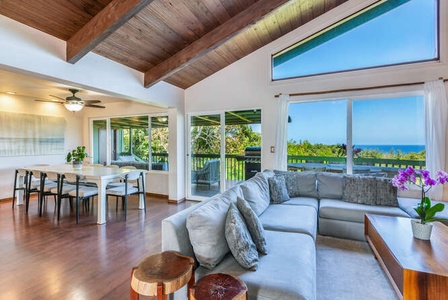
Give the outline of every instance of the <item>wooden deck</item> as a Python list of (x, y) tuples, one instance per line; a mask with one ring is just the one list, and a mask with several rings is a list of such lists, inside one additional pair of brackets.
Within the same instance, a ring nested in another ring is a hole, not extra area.
[[(32, 199), (28, 215), (25, 213), (24, 206), (17, 206), (12, 210), (10, 201), (0, 201), (0, 299), (129, 299), (130, 274), (131, 268), (137, 265), (145, 256), (161, 251), (161, 220), (195, 203), (189, 201), (179, 204), (168, 204), (166, 199), (148, 197), (147, 214), (138, 209), (136, 196), (131, 197), (126, 223), (124, 219), (122, 210), (115, 212), (115, 200), (111, 199), (108, 209), (106, 225), (96, 225), (96, 204), (92, 212), (80, 211), (80, 224), (76, 225), (74, 210), (70, 211), (68, 201), (64, 202), (59, 223), (54, 213), (54, 200), (49, 198), (42, 217), (38, 216), (36, 198)], [(141, 299), (152, 299), (147, 297)]]

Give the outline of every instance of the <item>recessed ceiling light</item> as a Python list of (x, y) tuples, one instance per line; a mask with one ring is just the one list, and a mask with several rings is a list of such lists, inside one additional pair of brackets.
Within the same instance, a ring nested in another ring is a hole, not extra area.
[(6, 94), (15, 95), (16, 93), (17, 92), (11, 91), (6, 91)]

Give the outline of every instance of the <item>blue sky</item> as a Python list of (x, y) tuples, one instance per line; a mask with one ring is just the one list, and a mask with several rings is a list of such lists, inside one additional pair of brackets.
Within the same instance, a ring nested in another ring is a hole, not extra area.
[(412, 0), (386, 13), (299, 56), (274, 68), (273, 75), (274, 79), (284, 78), (331, 72), (338, 70), (345, 70), (414, 61), (432, 59), (437, 57), (436, 37), (434, 29), (436, 25), (435, 14), (436, 0)]
[[(380, 16), (297, 57), (275, 68), (275, 76), (284, 76), (288, 77), (358, 68), (420, 60), (432, 59), (437, 57), (435, 16), (436, 0), (412, 0), (391, 11)], [(418, 96), (390, 99), (353, 101), (353, 145), (424, 145), (424, 125), (423, 98)], [(307, 140), (313, 143), (335, 144), (340, 143), (346, 143), (347, 128), (347, 101), (339, 100), (297, 104), (291, 104), (289, 114), (293, 118), (288, 127), (288, 140), (302, 141)]]
[[(353, 144), (358, 145), (424, 145), (424, 129), (423, 96), (375, 100), (356, 100), (352, 102)], [(327, 101), (289, 104), (289, 114), (293, 120), (288, 125), (288, 140), (292, 139), (297, 142), (307, 140), (313, 143), (335, 144), (340, 143), (346, 143), (347, 129), (347, 101), (343, 100)]]

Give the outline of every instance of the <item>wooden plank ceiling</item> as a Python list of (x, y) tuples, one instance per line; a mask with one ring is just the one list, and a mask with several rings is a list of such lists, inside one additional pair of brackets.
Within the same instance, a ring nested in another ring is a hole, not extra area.
[(265, 45), (341, 4), (348, 0), (177, 0), (9, 0), (0, 0), (0, 14), (54, 36), (67, 42), (67, 61), (74, 64), (90, 51), (144, 73), (145, 77), (144, 85), (148, 87), (162, 80), (184, 89), (189, 87)]

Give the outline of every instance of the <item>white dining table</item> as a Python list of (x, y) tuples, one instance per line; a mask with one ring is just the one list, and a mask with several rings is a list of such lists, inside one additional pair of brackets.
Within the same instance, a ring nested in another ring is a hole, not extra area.
[[(24, 168), (30, 171), (51, 172), (55, 172), (61, 174), (72, 173), (82, 175), (85, 177), (84, 181), (95, 183), (98, 188), (98, 205), (97, 224), (106, 224), (106, 186), (115, 179), (122, 177), (127, 173), (134, 171), (140, 171), (142, 174), (141, 180), (145, 183), (145, 178), (147, 170), (124, 168), (112, 168), (101, 166), (87, 165), (83, 165), (82, 169), (74, 169), (71, 164), (64, 164), (60, 165), (56, 165), (27, 167)], [(144, 204), (145, 198), (143, 194), (139, 194), (139, 209), (144, 209)], [(17, 205), (23, 204), (23, 193), (17, 197)], [(24, 181), (22, 178), (20, 182)]]

